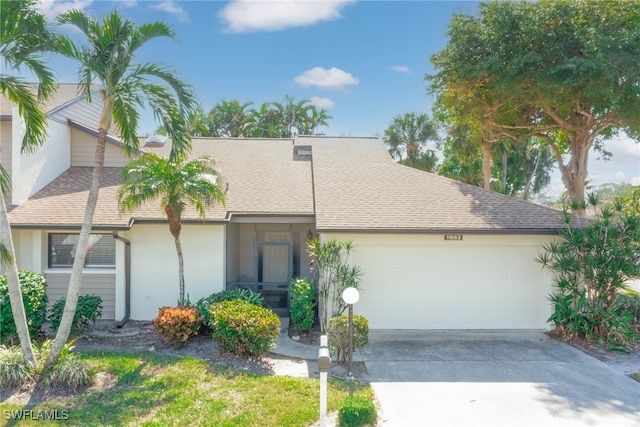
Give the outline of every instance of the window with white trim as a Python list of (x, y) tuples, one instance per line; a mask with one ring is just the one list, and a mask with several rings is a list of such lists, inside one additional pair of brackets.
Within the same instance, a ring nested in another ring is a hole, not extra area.
[[(85, 260), (84, 268), (115, 268), (115, 240), (111, 234), (90, 234)], [(53, 234), (49, 234), (48, 257), (48, 264), (49, 268), (71, 268), (74, 261), (76, 246), (79, 238), (79, 234)]]

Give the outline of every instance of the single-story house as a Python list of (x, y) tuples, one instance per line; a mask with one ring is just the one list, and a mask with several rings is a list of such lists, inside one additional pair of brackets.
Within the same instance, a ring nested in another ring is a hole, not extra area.
[[(559, 211), (396, 164), (378, 138), (299, 136), (292, 139), (246, 139), (194, 138), (192, 156), (207, 154), (217, 159), (227, 197), (227, 205), (210, 208), (203, 223), (192, 209), (185, 214), (182, 238), (185, 261), (186, 291), (192, 301), (217, 291), (243, 286), (262, 293), (275, 312), (287, 313), (287, 282), (291, 277), (312, 275), (305, 243), (310, 236), (353, 241), (352, 262), (362, 268), (361, 298), (353, 311), (368, 318), (373, 329), (547, 329), (552, 308), (548, 299), (553, 279), (534, 259), (564, 225)], [(13, 177), (10, 216), (19, 267), (41, 272), (47, 277), (51, 302), (66, 294), (74, 246), (81, 225), (91, 172), (99, 104), (88, 104), (83, 97), (73, 97), (50, 108), (51, 137), (36, 154), (20, 154), (21, 126), (15, 107), (7, 115), (2, 105), (0, 159)], [(175, 305), (178, 295), (177, 257), (164, 213), (155, 202), (132, 214), (119, 215), (116, 198), (122, 168), (128, 160), (116, 136), (109, 140), (105, 163), (106, 167), (95, 217), (91, 248), (84, 273), (82, 293), (98, 293), (105, 300), (104, 319), (151, 320), (160, 306)], [(171, 143), (149, 138), (140, 150), (166, 155)]]

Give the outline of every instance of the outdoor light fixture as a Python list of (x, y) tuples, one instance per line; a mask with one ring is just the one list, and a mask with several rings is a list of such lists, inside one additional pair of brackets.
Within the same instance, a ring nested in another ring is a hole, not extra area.
[(359, 301), (359, 292), (356, 288), (352, 287), (348, 287), (343, 291), (342, 296), (343, 301), (348, 305), (349, 338), (348, 355), (348, 376), (352, 378), (352, 369), (353, 347), (353, 305)]
[(307, 240), (312, 240), (314, 236), (313, 232), (309, 229), (307, 236)]

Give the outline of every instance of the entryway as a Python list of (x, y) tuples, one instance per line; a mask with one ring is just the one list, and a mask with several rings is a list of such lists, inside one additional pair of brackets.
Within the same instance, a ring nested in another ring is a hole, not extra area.
[(227, 289), (241, 288), (250, 289), (256, 292), (261, 293), (267, 305), (279, 316), (288, 316), (288, 285), (292, 277), (304, 276), (308, 277), (310, 273), (309, 259), (306, 250), (306, 241), (309, 235), (313, 233), (313, 224), (305, 223), (230, 223), (227, 227)]

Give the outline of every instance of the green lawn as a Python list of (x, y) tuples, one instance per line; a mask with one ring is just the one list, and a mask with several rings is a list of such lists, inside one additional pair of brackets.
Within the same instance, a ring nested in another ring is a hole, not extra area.
[[(72, 398), (62, 405), (46, 402), (34, 406), (24, 407), (12, 404), (0, 404), (1, 420), (6, 421), (7, 411), (26, 409), (32, 409), (34, 415), (41, 411), (68, 411), (68, 419), (58, 422), (65, 425), (89, 426), (93, 425), (202, 426), (303, 426), (311, 423), (318, 418), (319, 406), (319, 380), (315, 379), (268, 375), (258, 375), (235, 371), (230, 368), (191, 358), (180, 358), (144, 353), (97, 352), (84, 355), (98, 370), (113, 373), (117, 378), (116, 384), (109, 390)], [(329, 380), (328, 410), (337, 410), (349, 392), (345, 382)], [(31, 420), (18, 423), (18, 425), (55, 425), (54, 421)], [(371, 398), (372, 394), (370, 387), (364, 387), (355, 392)]]
[(633, 373), (629, 376), (640, 383), (640, 372), (636, 372), (638, 373)]

